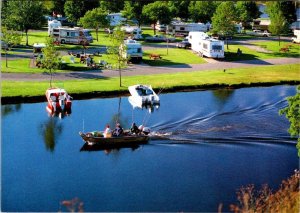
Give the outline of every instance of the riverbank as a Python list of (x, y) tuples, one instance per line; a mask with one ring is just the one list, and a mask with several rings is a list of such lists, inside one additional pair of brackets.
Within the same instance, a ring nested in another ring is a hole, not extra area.
[[(233, 88), (259, 86), (265, 86), (285, 84), (300, 84), (300, 74), (299, 63), (295, 64), (274, 65), (237, 68), (194, 72), (176, 73), (169, 73), (152, 75), (128, 76), (122, 77), (122, 87), (119, 86), (119, 78), (115, 77), (98, 79), (78, 80), (69, 80), (61, 82), (60, 79), (54, 79), (54, 86), (65, 88), (74, 99), (85, 99), (103, 97), (108, 97), (124, 95), (129, 95), (127, 87), (136, 84), (151, 84), (156, 91), (163, 89), (163, 92), (173, 92), (178, 91), (206, 89), (227, 88)], [(46, 100), (44, 93), (49, 86), (49, 82), (23, 81), (2, 81), (2, 96), (1, 98), (2, 104), (30, 102), (42, 102)]]

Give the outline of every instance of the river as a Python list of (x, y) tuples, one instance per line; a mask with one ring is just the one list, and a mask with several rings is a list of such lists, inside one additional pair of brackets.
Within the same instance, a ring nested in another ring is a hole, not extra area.
[[(296, 86), (275, 86), (270, 87), (245, 88), (233, 90), (217, 90), (160, 94), (161, 106), (150, 113), (145, 109), (132, 108), (126, 97), (82, 100), (74, 100), (71, 114), (62, 118), (49, 116), (46, 111), (46, 103), (29, 103), (2, 106), (2, 211), (23, 211), (54, 212), (67, 210), (60, 203), (77, 197), (83, 202), (85, 211), (91, 212), (120, 211), (177, 211), (216, 212), (219, 204), (223, 202), (223, 211), (229, 210), (229, 204), (236, 203), (236, 191), (241, 187), (253, 183), (257, 188), (266, 183), (276, 191), (282, 180), (288, 178), (299, 167), (295, 139), (291, 139), (288, 133), (289, 123), (284, 116), (279, 116), (278, 111), (287, 105), (286, 98), (296, 93)], [(114, 150), (87, 150), (78, 134), (79, 131), (103, 130), (107, 123), (114, 124), (117, 119), (127, 128), (134, 120), (137, 124), (144, 123), (151, 128), (153, 138), (148, 144), (137, 147)]]

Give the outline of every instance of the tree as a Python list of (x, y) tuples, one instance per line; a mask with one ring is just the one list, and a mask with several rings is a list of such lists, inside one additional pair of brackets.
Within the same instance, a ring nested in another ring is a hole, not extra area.
[(145, 1), (133, 0), (131, 1), (125, 1), (124, 6), (124, 8), (122, 12), (122, 15), (128, 19), (128, 20), (133, 19), (135, 18), (138, 22), (139, 27), (140, 27), (143, 20), (142, 12), (144, 5), (148, 4), (149, 3)]
[(298, 150), (298, 155), (300, 158), (300, 86), (298, 86), (296, 95), (287, 98), (288, 104), (288, 106), (283, 109), (282, 108), (279, 112), (280, 115), (285, 115), (288, 120), (289, 120), (290, 124), (289, 132), (292, 137), (298, 137), (298, 142), (296, 146)]
[(24, 31), (26, 35), (26, 44), (28, 47), (28, 30), (31, 29), (40, 29), (45, 21), (43, 14), (44, 16), (43, 6), (43, 2), (39, 1), (29, 1), (16, 0), (12, 1), (8, 1), (6, 5), (5, 12), (5, 17), (2, 21), (4, 26), (7, 26), (8, 29), (12, 29), (17, 30)]
[(64, 10), (65, 14), (69, 21), (76, 23), (77, 23), (80, 18), (84, 16), (85, 13), (89, 10), (91, 10), (98, 7), (100, 5), (98, 0), (67, 0), (64, 5)]
[(256, 3), (251, 1), (238, 1), (236, 5), (237, 17), (238, 22), (242, 22), (243, 26), (245, 26), (246, 22), (252, 22), (254, 18), (255, 19), (259, 18), (261, 14), (258, 7)]
[(117, 26), (114, 30), (112, 34), (110, 34), (110, 37), (109, 37), (112, 44), (108, 49), (107, 51), (113, 61), (116, 61), (118, 67), (120, 80), (120, 87), (122, 86), (121, 79), (121, 68), (125, 66), (127, 62), (127, 58), (125, 56), (126, 51), (127, 51), (125, 47), (121, 48), (124, 41), (125, 33), (121, 28), (120, 26)]
[(204, 23), (211, 22), (211, 14), (214, 14), (219, 3), (206, 1), (191, 1), (188, 8), (190, 18), (195, 22), (200, 22)]
[[(231, 35), (235, 33), (236, 31), (235, 25), (236, 17), (236, 10), (233, 2), (222, 2), (217, 8), (212, 18), (213, 31), (218, 33), (219, 34), (227, 35)], [(227, 50), (228, 48), (228, 40), (227, 42)]]
[(84, 17), (80, 18), (79, 23), (83, 25), (84, 28), (94, 28), (96, 31), (96, 39), (98, 42), (98, 31), (101, 26), (104, 27), (105, 27), (109, 26), (109, 23), (106, 17), (107, 17), (107, 13), (100, 8), (95, 8), (95, 9), (87, 11)]
[(142, 13), (144, 18), (145, 18), (145, 22), (147, 22), (151, 24), (153, 24), (154, 30), (154, 34), (156, 34), (156, 30), (155, 27), (157, 22), (160, 21), (160, 24), (168, 24), (171, 22), (172, 16), (170, 12), (169, 8), (166, 4), (166, 2), (157, 1), (153, 3), (151, 3), (149, 4), (144, 6), (143, 9)]
[(281, 9), (280, 2), (268, 2), (266, 11), (270, 18), (271, 24), (270, 22), (269, 30), (271, 33), (278, 36), (279, 45), (280, 47), (280, 35), (288, 31), (288, 23), (284, 16), (282, 11)]
[(283, 15), (288, 23), (288, 24), (292, 24), (293, 22), (297, 21), (296, 8), (294, 4), (296, 3), (293, 1), (283, 1), (281, 2), (280, 3), (281, 10), (283, 14)]
[(57, 51), (54, 45), (54, 40), (52, 37), (48, 37), (47, 39), (46, 37), (46, 47), (42, 49), (43, 55), (42, 62), (42, 66), (43, 68), (48, 70), (51, 76), (50, 81), (50, 87), (52, 87), (52, 72), (56, 69), (61, 65), (61, 60)]
[(7, 51), (11, 49), (13, 47), (21, 43), (22, 36), (21, 35), (19, 32), (13, 30), (9, 30), (5, 27), (2, 27), (2, 33), (1, 40), (8, 46), (5, 49), (6, 67), (8, 67), (7, 58)]
[(188, 8), (191, 0), (176, 0), (172, 1), (169, 1), (168, 4), (169, 7), (172, 15), (173, 14), (174, 17), (182, 18), (180, 19), (187, 20), (189, 17), (189, 12)]
[(121, 11), (124, 7), (124, 0), (112, 0), (106, 1), (100, 0), (100, 6), (101, 8), (109, 13), (113, 13)]

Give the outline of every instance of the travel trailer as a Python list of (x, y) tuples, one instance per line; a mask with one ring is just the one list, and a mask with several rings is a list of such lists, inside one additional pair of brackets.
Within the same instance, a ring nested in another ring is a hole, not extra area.
[(124, 30), (126, 34), (130, 35), (131, 39), (137, 39), (135, 40), (143, 39), (142, 35), (142, 31), (141, 28), (140, 28), (136, 26), (124, 25), (126, 26), (122, 26), (121, 29), (122, 30)]
[(211, 58), (224, 58), (224, 42), (222, 41), (210, 38), (206, 33), (200, 32), (190, 32), (188, 37), (188, 41), (191, 43), (191, 49), (198, 54), (203, 57), (205, 56)]
[(126, 18), (122, 17), (122, 14), (120, 13), (112, 13), (107, 15), (107, 20), (108, 18), (111, 27), (114, 27), (122, 23), (122, 22), (127, 20)]
[(53, 20), (48, 21), (48, 35), (51, 35), (53, 33), (53, 29), (56, 28), (58, 28), (62, 26), (61, 22), (57, 20), (53, 19)]
[(300, 30), (294, 30), (294, 35), (296, 36), (292, 37), (292, 42), (295, 43), (300, 43)]
[(124, 53), (124, 57), (128, 58), (130, 61), (134, 62), (138, 62), (138, 63), (142, 61), (143, 52), (142, 49), (142, 45), (138, 42), (134, 40), (130, 39), (128, 39), (124, 41), (124, 44), (120, 47), (122, 48), (126, 47), (126, 52)]
[(208, 31), (208, 27), (206, 24), (200, 23), (187, 23), (179, 22), (181, 23), (175, 22), (167, 26), (167, 30), (169, 34), (176, 35), (178, 35), (187, 36), (191, 31), (196, 32), (206, 32)]
[(60, 27), (58, 28), (54, 28), (51, 34), (55, 39), (58, 42), (64, 44), (75, 44), (88, 45), (93, 42), (93, 39), (90, 33), (90, 30), (86, 29), (78, 28), (66, 28)]

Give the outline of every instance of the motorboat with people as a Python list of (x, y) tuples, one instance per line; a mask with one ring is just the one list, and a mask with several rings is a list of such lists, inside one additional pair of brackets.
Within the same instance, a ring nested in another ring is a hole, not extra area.
[(110, 135), (112, 136), (106, 137), (103, 131), (95, 131), (84, 133), (80, 131), (79, 134), (87, 145), (104, 145), (113, 146), (111, 145), (118, 146), (125, 146), (132, 145), (145, 144), (149, 141), (149, 136), (146, 134), (135, 134), (130, 132), (130, 130), (125, 130), (123, 134), (118, 136)]
[(133, 101), (138, 105), (158, 105), (160, 104), (160, 100), (159, 96), (155, 93), (151, 86), (152, 85), (142, 85), (138, 84), (138, 85), (129, 86), (128, 88), (130, 93), (132, 97), (132, 101)]
[(51, 88), (47, 89), (45, 94), (47, 99), (48, 103), (46, 108), (49, 113), (59, 113), (64, 112), (68, 114), (72, 113), (71, 112), (72, 100), (71, 102), (72, 97), (67, 93), (65, 89), (59, 88)]

